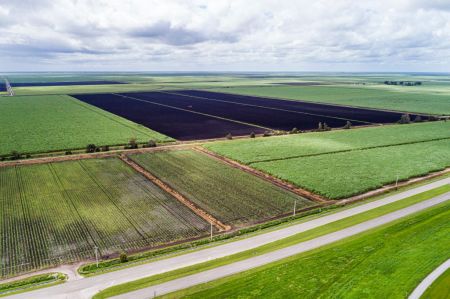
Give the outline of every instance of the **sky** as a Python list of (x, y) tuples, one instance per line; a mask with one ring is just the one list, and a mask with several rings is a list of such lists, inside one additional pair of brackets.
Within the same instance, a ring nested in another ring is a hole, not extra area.
[(0, 0), (0, 72), (17, 71), (299, 71), (381, 71), (448, 72), (450, 68), (450, 0), (227, 0), (4, 0)]

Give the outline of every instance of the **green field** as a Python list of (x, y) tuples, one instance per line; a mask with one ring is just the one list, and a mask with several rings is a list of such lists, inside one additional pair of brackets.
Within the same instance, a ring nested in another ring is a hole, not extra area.
[(435, 281), (433, 283), (425, 292), (422, 296), (421, 299), (446, 299), (450, 298), (450, 269), (446, 271)]
[(60, 150), (84, 148), (91, 143), (98, 145), (109, 145), (126, 144), (133, 137), (142, 142), (152, 139), (162, 142), (173, 140), (168, 137), (122, 118), (79, 101), (71, 97), (62, 95), (60, 96), (28, 96), (0, 97), (0, 106), (0, 155), (6, 155), (14, 151), (21, 153), (27, 153), (44, 152)]
[(448, 92), (443, 94), (430, 92), (429, 90), (413, 89), (404, 88), (400, 90), (399, 88), (388, 88), (384, 86), (362, 87), (354, 87), (346, 85), (332, 86), (323, 85), (317, 86), (277, 86), (255, 86), (220, 88), (216, 88), (211, 91), (225, 92), (248, 95), (271, 97), (295, 100), (329, 103), (333, 104), (354, 106), (403, 111), (429, 114), (450, 115), (450, 102)]
[(272, 184), (240, 170), (229, 166), (206, 155), (192, 150), (177, 150), (135, 155), (129, 156), (135, 161), (188, 198), (200, 207), (225, 223), (236, 225), (259, 221), (292, 211), (295, 199), (297, 201), (297, 209), (312, 206), (312, 202), (280, 188)]
[(111, 158), (109, 159), (93, 159), (26, 166), (8, 167), (0, 168), (0, 234), (2, 241), (0, 256), (2, 260), (0, 277), (14, 275), (22, 272), (93, 257), (93, 245), (98, 246), (101, 254), (106, 255), (119, 251), (159, 245), (166, 243), (207, 234), (210, 226), (190, 210), (137, 173), (120, 160)]
[(450, 166), (450, 138), (444, 140), (377, 148), (371, 149), (306, 157), (287, 159), (275, 161), (254, 163), (252, 166), (311, 191), (332, 199), (338, 199), (348, 197), (381, 187), (385, 185), (396, 181), (397, 175), (400, 181), (413, 177), (425, 175), (431, 172), (442, 170)]
[(426, 275), (448, 258), (450, 223), (450, 203), (445, 203), (362, 234), (274, 263), (209, 283), (204, 284), (161, 297), (164, 298), (290, 298), (294, 297), (301, 298), (405, 298)]
[(295, 184), (301, 187), (329, 198), (336, 199), (347, 197), (368, 191), (396, 181), (398, 175), (399, 180), (404, 180), (412, 177), (424, 175), (430, 172), (440, 170), (450, 166), (450, 122), (432, 122), (428, 123), (367, 128), (363, 129), (334, 131), (322, 133), (312, 133), (266, 138), (261, 138), (204, 144), (205, 147), (220, 154), (247, 164), (255, 168)]
[(447, 138), (450, 138), (450, 122), (430, 122), (428, 123), (422, 123), (406, 125), (395, 125), (376, 127), (363, 128), (351, 130), (338, 130), (334, 131), (291, 135), (277, 136), (266, 138), (260, 138), (208, 143), (203, 146), (222, 155), (246, 164), (250, 164), (258, 162), (321, 154), (342, 151), (409, 143)]

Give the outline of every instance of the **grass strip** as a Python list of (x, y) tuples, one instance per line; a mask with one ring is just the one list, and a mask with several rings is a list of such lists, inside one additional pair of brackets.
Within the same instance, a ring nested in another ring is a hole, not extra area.
[(432, 284), (425, 292), (421, 297), (421, 299), (431, 299), (442, 298), (442, 299), (446, 298), (450, 298), (450, 269), (448, 269), (436, 280), (432, 283)]
[(260, 247), (233, 255), (184, 268), (130, 282), (112, 287), (104, 290), (95, 295), (93, 298), (107, 298), (151, 286), (178, 278), (214, 268), (242, 260), (286, 247), (346, 228), (386, 214), (434, 197), (445, 193), (450, 192), (450, 185), (446, 185), (413, 196), (357, 215), (350, 217), (304, 232), (295, 235)]
[(0, 284), (0, 297), (8, 296), (14, 294), (25, 292), (42, 288), (51, 286), (65, 282), (67, 279), (67, 275), (60, 273), (46, 273), (44, 274), (36, 275), (19, 280), (9, 282)]
[(428, 273), (448, 258), (450, 224), (447, 219), (450, 215), (450, 202), (446, 201), (438, 205), (346, 239), (320, 248), (260, 267), (208, 283), (203, 284), (162, 296), (162, 298), (289, 298), (293, 297), (310, 298), (405, 298)]

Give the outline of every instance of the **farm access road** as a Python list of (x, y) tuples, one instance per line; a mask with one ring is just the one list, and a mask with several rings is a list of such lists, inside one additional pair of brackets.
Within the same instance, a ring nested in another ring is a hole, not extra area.
[[(9, 298), (21, 299), (30, 298), (38, 299), (55, 298), (89, 298), (103, 289), (142, 278), (182, 268), (245, 251), (336, 221), (371, 210), (450, 183), (450, 177), (405, 191), (388, 197), (351, 208), (302, 223), (297, 224), (281, 229), (265, 233), (244, 239), (161, 260), (100, 275), (67, 282), (63, 284), (22, 294), (13, 295)], [(450, 199), (450, 193), (446, 194), (434, 198), (359, 224), (342, 230), (266, 254), (217, 268), (123, 295), (119, 298), (149, 298), (155, 293), (159, 295), (174, 291), (250, 269), (293, 255), (325, 245), (379, 226), (427, 208)]]

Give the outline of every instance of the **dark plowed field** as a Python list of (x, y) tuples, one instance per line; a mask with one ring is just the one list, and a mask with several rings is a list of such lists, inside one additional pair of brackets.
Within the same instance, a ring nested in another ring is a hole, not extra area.
[[(283, 111), (270, 108), (261, 107), (246, 105), (225, 101), (220, 101), (202, 98), (173, 94), (154, 92), (146, 92), (144, 93), (133, 93), (131, 96), (155, 103), (163, 104), (191, 111), (209, 114), (225, 118), (253, 124), (277, 130), (290, 130), (294, 127), (307, 130), (317, 128), (319, 122), (325, 122), (332, 127), (343, 127), (347, 120), (288, 111)], [(355, 122), (354, 126), (363, 124)], [(228, 96), (224, 94), (218, 94), (222, 96)]]
[(49, 86), (61, 86), (82, 85), (101, 85), (120, 84), (124, 84), (126, 83), (115, 81), (68, 81), (66, 82), (17, 82), (19, 83), (10, 82), (11, 86), (14, 87), (18, 87)]
[(234, 136), (248, 135), (252, 132), (261, 133), (267, 128), (288, 131), (295, 127), (302, 130), (309, 130), (317, 128), (319, 122), (326, 123), (333, 128), (343, 127), (348, 120), (355, 126), (377, 123), (394, 123), (400, 119), (401, 113), (381, 111), (293, 101), (245, 96), (194, 90), (181, 90), (183, 91), (126, 93), (120, 94), (105, 94), (73, 95), (78, 99), (143, 125), (179, 140), (189, 140), (225, 137), (229, 132)]
[[(250, 96), (239, 95), (219, 93), (207, 91), (193, 90), (176, 91), (176, 93), (181, 94), (225, 101), (245, 104), (261, 106), (280, 109), (326, 116), (357, 120), (365, 122), (376, 123), (396, 123), (400, 118), (402, 113), (375, 110), (359, 108), (347, 107), (313, 103), (307, 102), (262, 98)], [(416, 117), (412, 114), (412, 118)]]
[[(229, 133), (235, 136), (249, 135), (251, 132), (260, 133), (266, 131), (261, 128), (222, 119), (163, 106), (141, 100), (132, 99), (110, 94), (92, 94), (90, 95), (74, 95), (74, 97), (82, 101), (98, 107), (164, 134), (179, 140), (191, 140), (224, 137)], [(138, 98), (138, 94), (129, 94), (129, 97)], [(160, 96), (164, 96), (164, 94), (156, 93), (151, 93)]]

